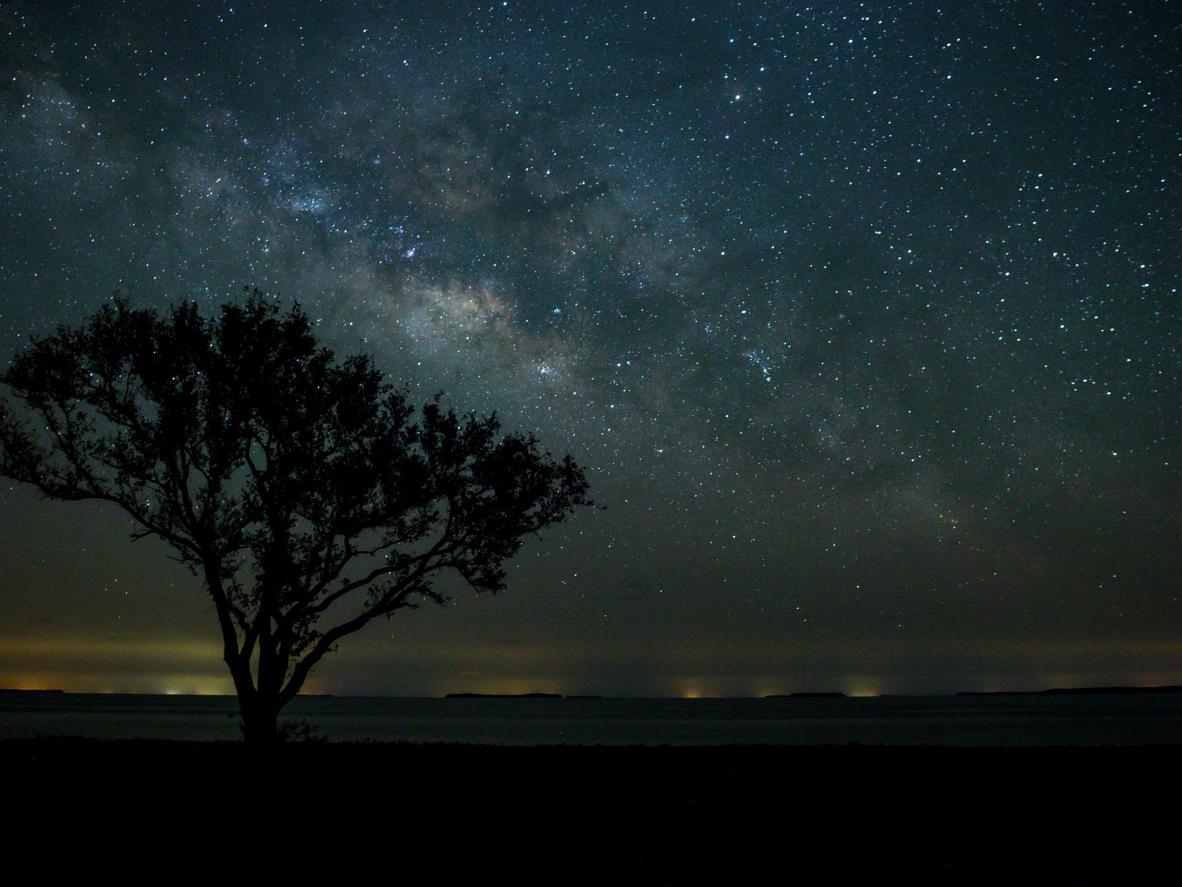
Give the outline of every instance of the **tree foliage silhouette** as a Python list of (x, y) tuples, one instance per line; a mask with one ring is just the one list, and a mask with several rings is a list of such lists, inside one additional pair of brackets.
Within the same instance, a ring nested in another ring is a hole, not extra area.
[(103, 500), (124, 509), (138, 525), (132, 537), (159, 536), (206, 586), (214, 607), (248, 742), (275, 741), (279, 712), (303, 687), (310, 671), (342, 638), (421, 600), (445, 601), (433, 585), (444, 572), (456, 573), (478, 592), (505, 589), (504, 562), (532, 535), (589, 503), (585, 473), (567, 456), (559, 460), (542, 451), (533, 435), (502, 434), (498, 419), (445, 410), (438, 396), (416, 413), (404, 390), (390, 385), (366, 354), (339, 360), (316, 340), (310, 320), (298, 305), (285, 312), (254, 290), (242, 304), (229, 304), (207, 319), (188, 301), (163, 314), (130, 306), (118, 295), (80, 326), (33, 339), (0, 377), (15, 398), (0, 401), (0, 473), (33, 485), (51, 500)]

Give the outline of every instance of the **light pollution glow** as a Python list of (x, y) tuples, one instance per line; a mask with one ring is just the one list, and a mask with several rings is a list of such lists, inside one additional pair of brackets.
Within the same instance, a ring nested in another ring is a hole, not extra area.
[[(60, 689), (69, 692), (181, 693), (203, 695), (232, 695), (233, 686), (221, 667), (219, 645), (185, 640), (128, 642), (7, 638), (0, 640), (6, 655), (0, 667), (0, 687), (19, 689)], [(352, 655), (344, 651), (308, 684), (307, 694), (436, 696), (451, 692), (514, 694), (534, 692), (569, 694), (602, 693), (604, 687), (560, 676), (565, 672), (579, 672), (579, 657), (558, 648), (503, 649), (492, 647), (462, 651), (432, 651), (412, 643), (403, 646), (401, 661), (378, 649)], [(1025, 665), (1031, 657), (1043, 657), (1046, 651), (1038, 644), (1010, 643), (1000, 650), (992, 650), (994, 672), (982, 671), (976, 680), (929, 684), (934, 693), (959, 689), (986, 691), (1092, 686), (1103, 683), (1137, 686), (1156, 686), (1182, 683), (1182, 673), (1169, 667), (1182, 653), (1182, 643), (1141, 643), (1117, 654), (1103, 671), (1087, 665), (1095, 661), (1096, 644), (1081, 643), (1056, 649), (1057, 668), (1030, 673)], [(649, 675), (657, 672), (656, 693), (621, 682), (617, 687), (618, 695), (658, 695), (688, 698), (767, 696), (821, 690), (838, 691), (850, 696), (872, 696), (911, 691), (913, 687), (901, 675), (884, 671), (847, 674), (819, 669), (823, 651), (792, 650), (784, 662), (792, 668), (781, 675), (747, 674), (702, 656), (697, 673), (684, 673), (687, 662), (646, 663)], [(445, 679), (416, 679), (403, 683), (388, 680), (357, 684), (356, 673), (413, 674), (413, 664), (430, 663), (430, 672), (455, 675)], [(880, 666), (902, 651), (884, 651)]]

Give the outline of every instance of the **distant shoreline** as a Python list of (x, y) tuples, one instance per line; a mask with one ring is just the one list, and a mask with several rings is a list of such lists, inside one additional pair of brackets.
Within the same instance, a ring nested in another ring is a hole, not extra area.
[(769, 699), (779, 699), (798, 698), (807, 699), (830, 698), (848, 698), (846, 693), (832, 691), (805, 691), (786, 694), (766, 694), (760, 698)]
[(538, 692), (529, 693), (507, 694), (477, 693), (469, 692), (459, 692), (455, 693), (448, 693), (443, 696), (444, 699), (483, 699), (487, 698), (496, 699), (563, 699), (562, 694)]
[(41, 694), (65, 694), (66, 691), (59, 689), (31, 689), (9, 688), (0, 688), (0, 695), (18, 695)]
[(1182, 686), (1174, 685), (1164, 685), (1151, 687), (1129, 686), (1115, 686), (1072, 688), (1051, 688), (1039, 690), (965, 691), (956, 692), (955, 696), (988, 696), (1011, 695), (1098, 695), (1113, 694), (1182, 693)]
[[(933, 693), (883, 693), (870, 696), (853, 696), (839, 691), (802, 691), (782, 694), (775, 693), (758, 696), (655, 696), (583, 694), (564, 694), (544, 692), (504, 693), (453, 692), (442, 695), (391, 695), (316, 693), (301, 693), (298, 698), (305, 699), (516, 699), (609, 700), (646, 699), (672, 701), (749, 700), (891, 698), (935, 698), (1007, 696), (1156, 694), (1182, 693), (1182, 685), (1161, 685), (1157, 686), (1104, 686), (1069, 688), (1048, 688), (1033, 690), (993, 690), (987, 691), (967, 690)], [(35, 696), (58, 695), (89, 696), (173, 696), (197, 698), (235, 698), (233, 693), (178, 693), (131, 691), (76, 691), (57, 688), (41, 689), (0, 688), (0, 696)]]

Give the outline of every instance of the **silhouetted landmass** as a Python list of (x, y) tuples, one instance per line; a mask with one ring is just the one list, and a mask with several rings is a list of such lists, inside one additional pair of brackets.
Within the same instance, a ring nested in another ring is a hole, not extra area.
[(8, 688), (0, 688), (0, 695), (15, 695), (20, 694), (24, 695), (35, 694), (62, 694), (65, 692), (60, 689), (30, 689)]
[[(87, 881), (120, 847), (120, 884), (390, 884), (407, 858), (380, 852), (338, 852), (340, 848), (381, 848), (408, 826), (408, 810), (422, 824), (404, 850), (429, 865), (433, 883), (488, 885), (858, 883), (884, 879), (910, 884), (1151, 883), (1150, 873), (1175, 870), (1176, 821), (1147, 798), (1177, 796), (1182, 780), (1178, 746), (1083, 748), (795, 747), (521, 747), (364, 743), (286, 744), (263, 757), (241, 743), (56, 740), (0, 741), (6, 807), (19, 813), (5, 827), (5, 842), (56, 882)], [(227, 803), (227, 785), (259, 787), (251, 803)], [(259, 847), (290, 848), (290, 852), (242, 854), (244, 836)], [(130, 848), (170, 848), (157, 857)], [(311, 830), (309, 811), (325, 811)], [(469, 828), (449, 828), (462, 815)]]
[(761, 698), (771, 699), (794, 698), (845, 698), (846, 694), (834, 691), (805, 691), (788, 694), (766, 694)]
[(1182, 693), (1182, 686), (1172, 685), (1150, 687), (1128, 686), (1115, 686), (1072, 688), (1053, 688), (1029, 691), (959, 691), (956, 696), (980, 696), (1021, 695), (1034, 696), (1057, 695), (1147, 694), (1164, 693)]
[(579, 700), (602, 699), (603, 697), (601, 695), (589, 694), (587, 695), (570, 695), (565, 697), (566, 699), (575, 700)]
[(475, 693), (463, 692), (465, 693), (451, 693), (445, 694), (444, 698), (453, 699), (494, 698), (511, 698), (518, 699), (527, 698), (534, 699), (538, 698), (553, 699), (561, 699), (564, 697), (560, 694), (535, 692), (533, 693), (509, 694), (497, 694)]

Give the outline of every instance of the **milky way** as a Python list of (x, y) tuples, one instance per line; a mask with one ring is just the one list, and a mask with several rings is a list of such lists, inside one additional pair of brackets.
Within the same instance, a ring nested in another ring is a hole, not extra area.
[[(288, 4), (265, 11), (222, 4), (87, 4), (66, 14), (52, 4), (11, 3), (0, 14), (0, 357), (59, 322), (77, 322), (119, 289), (138, 305), (193, 298), (209, 311), (249, 285), (305, 306), (338, 351), (368, 350), (420, 399), (442, 389), (458, 408), (491, 411), (586, 465), (601, 509), (529, 543), (511, 568), (508, 594), (414, 612), (341, 648), (319, 687), (344, 692), (432, 693), (449, 688), (634, 693), (940, 690), (1093, 682), (1182, 683), (1180, 376), (1180, 33), (1176, 3), (620, 3)], [(0, 487), (5, 637), (12, 653), (0, 683), (45, 680), (86, 688), (220, 688), (214, 628), (198, 589), (155, 548), (126, 546), (126, 520), (101, 509), (39, 503), (26, 489)]]

